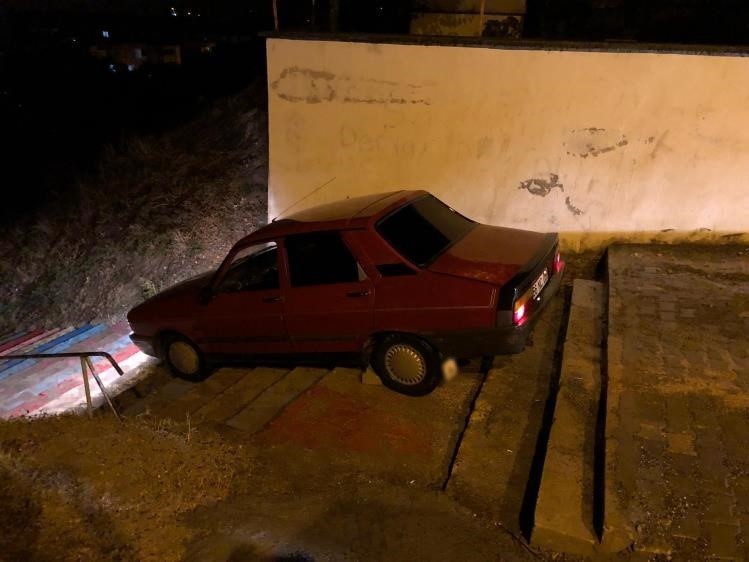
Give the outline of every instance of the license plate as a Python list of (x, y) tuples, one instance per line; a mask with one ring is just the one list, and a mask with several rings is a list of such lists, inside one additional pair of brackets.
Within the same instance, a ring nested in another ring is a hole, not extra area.
[(549, 279), (549, 274), (547, 269), (544, 269), (540, 276), (534, 281), (531, 288), (532, 296), (535, 299), (540, 293), (543, 289), (547, 283)]

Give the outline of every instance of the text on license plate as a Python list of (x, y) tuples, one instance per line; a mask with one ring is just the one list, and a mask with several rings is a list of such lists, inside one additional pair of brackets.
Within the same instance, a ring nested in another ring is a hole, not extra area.
[(549, 276), (548, 269), (544, 269), (541, 274), (533, 283), (531, 288), (532, 298), (536, 298), (540, 293), (543, 289), (549, 280)]

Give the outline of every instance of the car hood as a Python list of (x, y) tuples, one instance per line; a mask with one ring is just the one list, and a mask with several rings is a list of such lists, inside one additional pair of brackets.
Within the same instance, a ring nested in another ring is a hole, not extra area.
[(543, 233), (479, 224), (464, 237), (450, 247), (429, 266), (430, 271), (474, 279), (502, 286), (525, 266), (540, 258), (543, 252), (556, 242), (556, 236)]
[(132, 309), (128, 315), (129, 322), (138, 321), (145, 315), (155, 312), (160, 316), (167, 316), (183, 314), (187, 310), (184, 306), (196, 303), (201, 289), (208, 284), (216, 270), (212, 270), (183, 281), (159, 293)]

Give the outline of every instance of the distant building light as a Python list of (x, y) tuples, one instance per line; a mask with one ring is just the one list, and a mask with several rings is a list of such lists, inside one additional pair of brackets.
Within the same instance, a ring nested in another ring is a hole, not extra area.
[(128, 71), (132, 72), (135, 68), (135, 65), (131, 64), (128, 64), (127, 67)]
[(170, 10), (171, 15), (175, 17), (178, 15), (175, 7), (171, 7)]
[(102, 37), (108, 39), (110, 37), (109, 32), (110, 31), (104, 30), (102, 32)]
[(116, 73), (116, 69), (115, 64), (111, 63), (109, 64), (108, 65), (108, 70), (114, 73)]

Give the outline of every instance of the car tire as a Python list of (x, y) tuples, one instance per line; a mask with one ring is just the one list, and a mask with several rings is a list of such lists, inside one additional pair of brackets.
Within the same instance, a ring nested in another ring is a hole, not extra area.
[(208, 374), (203, 354), (195, 344), (183, 336), (176, 334), (165, 337), (163, 348), (163, 356), (172, 373), (177, 377), (186, 380), (196, 382), (204, 380)]
[(427, 342), (420, 338), (407, 334), (390, 334), (381, 339), (375, 346), (371, 358), (372, 367), (380, 377), (384, 385), (397, 392), (411, 396), (422, 396), (430, 393), (441, 383), (441, 364), (439, 352)]

